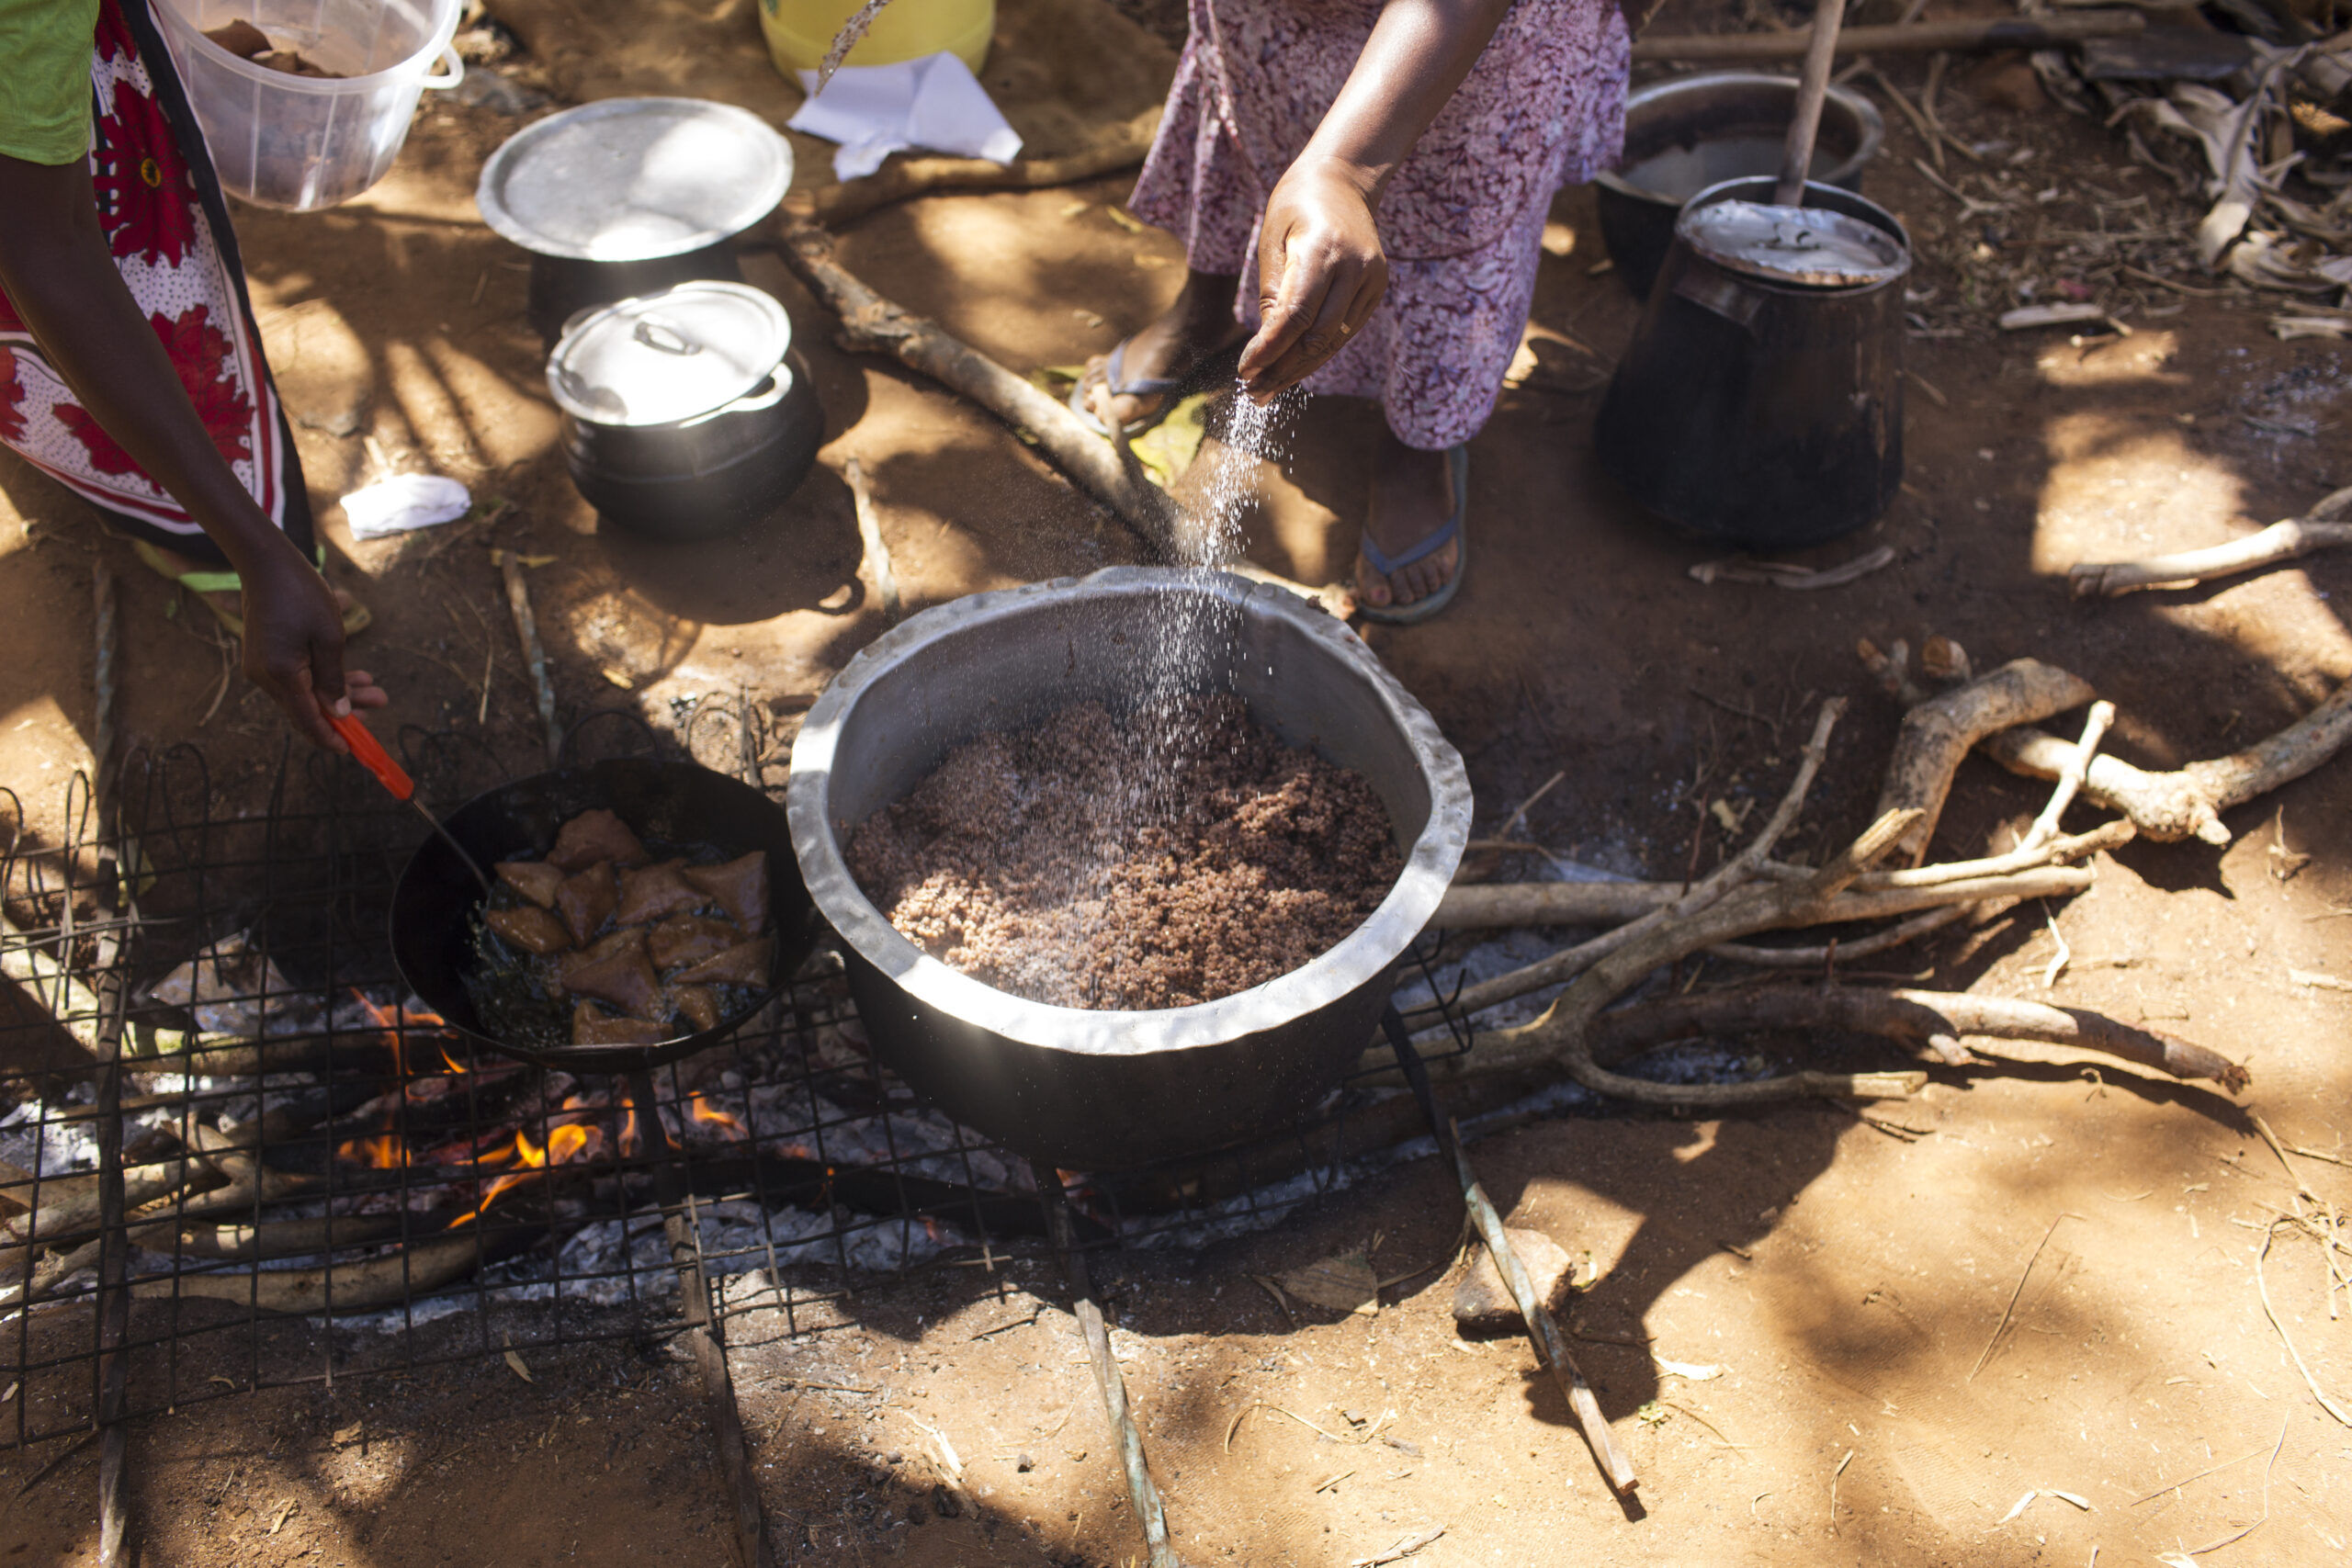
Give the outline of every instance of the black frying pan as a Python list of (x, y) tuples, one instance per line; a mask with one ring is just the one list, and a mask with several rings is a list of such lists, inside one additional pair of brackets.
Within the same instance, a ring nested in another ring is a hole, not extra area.
[[(485, 868), (496, 861), (545, 854), (563, 822), (590, 808), (609, 808), (643, 839), (707, 842), (732, 858), (757, 849), (768, 852), (770, 926), (777, 941), (771, 976), (795, 972), (817, 931), (812, 903), (802, 882), (785, 808), (756, 789), (692, 763), (617, 760), (538, 774), (488, 791), (459, 808), (443, 821), (448, 833)], [(717, 1043), (757, 1011), (774, 988), (710, 1029), (648, 1045), (534, 1047), (487, 1033), (461, 979), (474, 960), (472, 919), (482, 896), (471, 874), (439, 837), (420, 843), (395, 886), (390, 919), (391, 950), (400, 973), (414, 994), (469, 1041), (500, 1054), (571, 1072), (622, 1073), (675, 1061)]]

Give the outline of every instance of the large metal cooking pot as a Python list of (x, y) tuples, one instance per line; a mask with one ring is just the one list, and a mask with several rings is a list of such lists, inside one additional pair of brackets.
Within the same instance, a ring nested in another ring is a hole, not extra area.
[(607, 98), (548, 116), (518, 131), (492, 153), (478, 180), (477, 207), (490, 228), (531, 254), (527, 319), (551, 343), (567, 319), (581, 310), (700, 279), (742, 281), (734, 240), (774, 210), (791, 183), (793, 162), (789, 143), (757, 116), (733, 106), (687, 97)]
[[(1672, 241), (1677, 216), (1689, 198), (1723, 181), (1777, 174), (1798, 94), (1795, 78), (1758, 73), (1721, 72), (1668, 78), (1637, 88), (1627, 97), (1623, 158), (1619, 169), (1597, 176), (1597, 212), (1604, 245), (1617, 273), (1638, 298), (1645, 299)], [(1831, 85), (1825, 97), (1809, 178), (1860, 194), (1863, 169), (1883, 145), (1885, 130), (1879, 111), (1863, 94)]]
[(1707, 209), (1725, 202), (1772, 203), (1775, 180), (1766, 177), (1724, 183), (1692, 198), (1678, 223), (1678, 236), (1596, 416), (1595, 439), (1600, 462), (1645, 509), (1687, 533), (1748, 550), (1789, 549), (1818, 543), (1868, 525), (1892, 502), (1903, 478), (1903, 284), (1910, 259), (1907, 237), (1894, 217), (1865, 198), (1816, 182), (1806, 185), (1804, 206), (1860, 220), (1888, 262), (1868, 282), (1833, 286), (1777, 282), (1702, 251), (1690, 242)]
[[(735, 855), (763, 849), (769, 854), (769, 925), (777, 941), (772, 974), (788, 977), (806, 956), (816, 930), (809, 898), (797, 870), (786, 814), (762, 791), (692, 763), (623, 758), (549, 772), (498, 786), (472, 799), (444, 820), (444, 827), (479, 864), (546, 853), (565, 820), (593, 808), (611, 809), (642, 838), (678, 843), (707, 843)], [(765, 1003), (761, 998), (713, 1027), (648, 1046), (589, 1045), (540, 1048), (493, 1034), (486, 1029), (463, 982), (474, 961), (473, 921), (482, 897), (471, 873), (436, 834), (421, 842), (396, 883), (389, 920), (394, 963), (412, 991), (469, 1042), (493, 1052), (573, 1072), (626, 1072), (682, 1058), (722, 1040)]]
[(648, 536), (686, 541), (736, 532), (772, 513), (808, 474), (824, 434), (823, 418), (803, 361), (792, 351), (789, 316), (774, 298), (746, 285), (701, 281), (582, 312), (570, 321), (548, 364), (548, 386), (562, 413), (561, 435), (568, 469), (582, 496), (613, 524)]
[[(1460, 759), (1422, 708), (1346, 626), (1286, 592), (1220, 573), (1115, 567), (1090, 575), (967, 597), (922, 613), (860, 651), (811, 708), (795, 747), (787, 805), (803, 874), (819, 911), (841, 934), (861, 1016), (876, 1055), (944, 1111), (1034, 1159), (1068, 1168), (1118, 1169), (1261, 1135), (1286, 1125), (1332, 1087), (1372, 1040), (1401, 956), (1434, 912), (1464, 849), (1473, 802)], [(1366, 922), (1320, 958), (1272, 982), (1200, 1006), (1149, 1011), (1084, 1010), (1034, 1002), (997, 990), (932, 958), (897, 931), (854, 882), (841, 840), (871, 813), (904, 796), (951, 749), (984, 732), (1025, 725), (1081, 700), (1130, 707), (1148, 683), (1173, 669), (1188, 689), (1234, 691), (1283, 739), (1363, 773), (1388, 810), (1407, 864), (1398, 883)]]

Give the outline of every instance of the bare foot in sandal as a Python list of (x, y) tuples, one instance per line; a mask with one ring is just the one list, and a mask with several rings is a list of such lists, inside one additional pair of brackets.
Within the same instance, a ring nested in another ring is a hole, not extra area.
[(1456, 495), (1449, 452), (1411, 449), (1384, 428), (1376, 450), (1364, 531), (1365, 539), (1393, 566), (1385, 573), (1361, 551), (1354, 566), (1358, 600), (1366, 612), (1402, 611), (1443, 592), (1455, 579), (1462, 551), (1459, 534), (1416, 559), (1413, 553), (1455, 516)]
[(1110, 415), (1132, 434), (1138, 434), (1170, 412), (1190, 377), (1211, 356), (1238, 344), (1249, 334), (1233, 317), (1238, 277), (1193, 271), (1169, 310), (1106, 354), (1089, 358), (1070, 400), (1072, 408), (1091, 418), (1098, 386), (1110, 389)]

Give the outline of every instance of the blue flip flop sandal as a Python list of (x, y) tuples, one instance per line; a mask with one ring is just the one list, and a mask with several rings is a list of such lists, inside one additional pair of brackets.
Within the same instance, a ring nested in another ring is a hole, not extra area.
[[(1131, 442), (1162, 423), (1187, 396), (1210, 385), (1221, 371), (1229, 378), (1243, 344), (1238, 343), (1203, 356), (1181, 376), (1125, 378), (1124, 355), (1132, 339), (1115, 344), (1104, 367), (1103, 383), (1113, 396), (1158, 397), (1161, 400), (1157, 409), (1125, 423), (1122, 434)], [(1067, 404), (1092, 432), (1109, 440), (1112, 433), (1091, 411), (1086, 379), (1082, 375), (1067, 398)]]
[(1450, 542), (1459, 541), (1456, 565), (1450, 580), (1436, 592), (1407, 606), (1358, 605), (1362, 617), (1379, 624), (1400, 626), (1416, 624), (1432, 618), (1451, 603), (1464, 578), (1469, 556), (1465, 524), (1466, 514), (1468, 457), (1465, 444), (1449, 447), (1446, 454), (1453, 495), (1453, 512), (1445, 524), (1396, 557), (1386, 556), (1366, 534), (1360, 541), (1360, 550), (1367, 563), (1385, 577), (1430, 557)]

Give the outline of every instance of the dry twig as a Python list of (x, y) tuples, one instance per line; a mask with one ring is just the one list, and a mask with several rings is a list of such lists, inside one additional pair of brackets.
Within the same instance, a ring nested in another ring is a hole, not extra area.
[(2076, 598), (2113, 597), (2136, 591), (2186, 587), (2290, 560), (2317, 551), (2352, 544), (2352, 522), (2334, 521), (2352, 512), (2352, 486), (2325, 497), (2304, 518), (2282, 520), (2255, 533), (2222, 545), (2137, 560), (2080, 563), (2069, 570), (2069, 581)]

